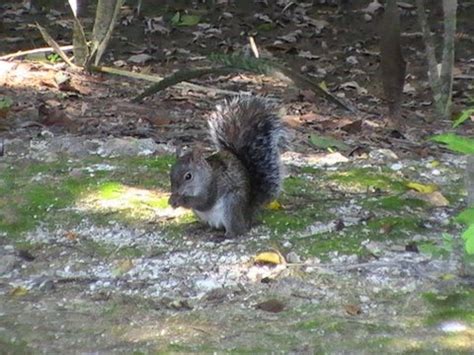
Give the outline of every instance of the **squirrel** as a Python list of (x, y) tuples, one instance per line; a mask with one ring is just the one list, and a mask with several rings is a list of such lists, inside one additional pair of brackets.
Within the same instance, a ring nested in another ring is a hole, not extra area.
[(170, 171), (171, 193), (169, 203), (173, 208), (182, 207), (192, 209), (197, 216), (214, 228), (225, 228), (225, 238), (232, 238), (246, 233), (250, 228), (259, 209), (277, 197), (281, 189), (283, 173), (280, 155), (280, 150), (286, 141), (286, 130), (283, 126), (275, 106), (262, 97), (239, 96), (217, 107), (208, 120), (209, 132), (217, 152), (207, 157), (199, 148), (180, 156)]

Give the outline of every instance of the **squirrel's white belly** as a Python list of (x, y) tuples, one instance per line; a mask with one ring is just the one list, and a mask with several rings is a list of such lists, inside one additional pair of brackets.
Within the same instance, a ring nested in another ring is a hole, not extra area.
[(224, 202), (224, 198), (219, 198), (216, 202), (212, 208), (206, 211), (199, 211), (195, 210), (196, 215), (202, 220), (208, 223), (211, 227), (216, 228), (224, 228), (224, 221), (225, 211), (224, 206), (225, 206)]

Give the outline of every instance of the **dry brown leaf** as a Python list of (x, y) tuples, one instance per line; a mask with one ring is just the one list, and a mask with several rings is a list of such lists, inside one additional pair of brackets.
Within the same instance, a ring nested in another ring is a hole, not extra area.
[(276, 299), (270, 299), (268, 300), (260, 303), (255, 306), (256, 309), (259, 309), (267, 312), (278, 313), (284, 310), (286, 305), (282, 302)]
[(362, 313), (362, 309), (361, 309), (360, 305), (350, 304), (348, 304), (344, 306), (345, 311), (350, 315), (354, 316), (358, 315)]
[(75, 241), (77, 239), (78, 235), (79, 234), (73, 231), (67, 231), (66, 233), (65, 231), (65, 236), (68, 240)]

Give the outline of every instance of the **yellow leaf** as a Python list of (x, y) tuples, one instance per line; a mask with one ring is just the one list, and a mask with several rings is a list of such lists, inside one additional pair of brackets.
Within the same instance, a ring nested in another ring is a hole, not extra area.
[(272, 264), (276, 265), (285, 263), (285, 259), (284, 258), (279, 252), (273, 251), (269, 251), (267, 252), (263, 252), (258, 254), (254, 259), (254, 263)]
[(276, 200), (273, 200), (273, 201), (267, 204), (266, 208), (270, 210), (278, 210), (282, 209), (282, 207), (281, 203)]
[(451, 280), (456, 279), (456, 276), (453, 274), (445, 274), (441, 276), (441, 279), (445, 281), (447, 281)]
[(9, 292), (10, 296), (14, 297), (18, 297), (25, 296), (27, 293), (28, 295), (28, 289), (22, 286), (18, 286), (14, 288)]
[(438, 187), (434, 184), (423, 184), (415, 182), (408, 182), (406, 186), (411, 189), (421, 193), (427, 193), (425, 194), (432, 193), (437, 190), (438, 190)]
[(113, 270), (112, 272), (114, 276), (119, 276), (124, 274), (133, 268), (134, 265), (133, 264), (132, 260), (128, 259), (124, 259), (124, 260), (119, 261), (116, 266)]
[(431, 162), (430, 165), (432, 168), (436, 168), (436, 167), (440, 166), (440, 162), (435, 160)]

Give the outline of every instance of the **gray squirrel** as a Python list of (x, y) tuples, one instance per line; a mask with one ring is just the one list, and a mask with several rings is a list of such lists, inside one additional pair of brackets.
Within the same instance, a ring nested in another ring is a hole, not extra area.
[(171, 193), (169, 204), (174, 208), (181, 206), (192, 209), (197, 216), (214, 228), (225, 228), (225, 238), (232, 238), (246, 233), (250, 228), (259, 209), (277, 197), (280, 193), (283, 175), (280, 154), (280, 150), (285, 141), (286, 131), (276, 111), (276, 107), (262, 97), (239, 96), (218, 107), (208, 121), (210, 136), (218, 152), (207, 157), (199, 148), (180, 156), (170, 171)]

